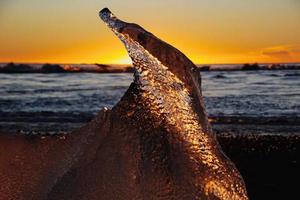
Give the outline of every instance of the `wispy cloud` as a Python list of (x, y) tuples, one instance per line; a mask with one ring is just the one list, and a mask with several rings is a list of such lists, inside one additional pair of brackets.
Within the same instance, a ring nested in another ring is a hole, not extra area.
[(277, 59), (289, 60), (293, 60), (293, 59), (289, 52), (287, 51), (268, 51), (266, 52), (262, 52), (263, 55), (271, 57)]
[(288, 56), (291, 54), (287, 51), (282, 50), (280, 51), (268, 51), (262, 52), (263, 55), (274, 56)]
[(264, 50), (268, 50), (272, 51), (270, 50), (276, 50), (274, 51), (279, 50), (284, 50), (291, 51), (300, 50), (300, 44), (290, 44), (288, 45), (281, 45), (269, 47), (264, 49)]
[(276, 59), (288, 60), (292, 61), (295, 60), (295, 55), (299, 54), (300, 52), (300, 44), (299, 44), (291, 45), (282, 45), (270, 47), (262, 49), (261, 53), (263, 56), (267, 56)]

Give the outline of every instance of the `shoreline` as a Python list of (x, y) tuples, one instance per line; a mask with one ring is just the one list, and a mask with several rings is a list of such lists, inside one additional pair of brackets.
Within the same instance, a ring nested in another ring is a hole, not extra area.
[[(19, 132), (27, 134), (36, 133), (50, 135), (53, 133), (61, 133), (65, 134), (71, 132), (76, 129), (87, 123), (95, 117), (95, 113), (86, 112), (82, 113), (78, 112), (0, 112), (0, 130), (10, 132)], [(300, 136), (300, 116), (263, 116), (265, 117), (257, 116), (209, 116), (209, 120), (212, 125), (213, 129), (216, 134), (245, 135), (280, 135), (285, 136), (296, 135)]]
[[(10, 74), (19, 73), (55, 73), (133, 73), (134, 71), (132, 65), (118, 65), (96, 64), (51, 64), (47, 63), (43, 64), (23, 63), (0, 63), (0, 73)], [(247, 71), (270, 70), (300, 70), (300, 63), (273, 63), (269, 64), (249, 63), (243, 64), (224, 64), (206, 65), (198, 64), (197, 67), (200, 68), (200, 71)]]

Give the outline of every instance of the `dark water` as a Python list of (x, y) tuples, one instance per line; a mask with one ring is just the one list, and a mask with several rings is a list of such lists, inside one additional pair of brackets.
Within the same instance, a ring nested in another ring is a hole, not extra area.
[[(132, 74), (102, 74), (82, 73), (80, 74), (0, 74), (0, 112), (36, 112), (47, 111), (52, 112), (89, 113), (94, 113), (104, 106), (112, 107), (117, 102), (127, 89), (132, 79)], [(300, 116), (300, 76), (299, 71), (289, 71), (254, 71), (248, 72), (242, 71), (220, 72), (202, 72), (203, 84), (203, 92), (208, 113), (212, 116), (285, 116), (289, 116), (293, 117)]]
[(243, 71), (219, 72), (211, 72), (203, 73), (203, 85), (205, 100), (208, 112), (210, 115), (223, 116), (249, 116), (260, 117), (264, 116), (271, 117), (300, 117), (300, 76), (299, 71), (290, 71), (251, 71), (247, 72)]
[[(104, 106), (111, 107), (120, 99), (127, 89), (133, 78), (132, 74), (119, 74), (68, 73), (64, 74), (0, 74), (0, 129), (6, 128), (9, 130), (55, 130), (59, 124), (64, 124), (60, 130), (70, 130), (78, 126), (92, 118), (94, 114)], [(236, 123), (240, 123), (241, 120), (250, 121), (248, 124), (258, 123), (267, 124), (271, 121), (273, 125), (279, 124), (284, 125), (283, 121), (294, 124), (299, 125), (300, 109), (300, 75), (299, 71), (289, 70), (281, 71), (230, 71), (224, 72), (220, 71), (202, 72), (203, 86), (203, 92), (207, 111), (210, 117), (219, 119)], [(291, 132), (295, 132), (294, 128)]]
[(42, 111), (59, 112), (83, 112), (94, 113), (104, 106), (112, 107), (126, 91), (132, 78), (132, 74), (95, 74), (89, 73), (71, 74), (65, 73), (67, 74), (0, 74), (0, 111), (5, 112), (38, 112)]

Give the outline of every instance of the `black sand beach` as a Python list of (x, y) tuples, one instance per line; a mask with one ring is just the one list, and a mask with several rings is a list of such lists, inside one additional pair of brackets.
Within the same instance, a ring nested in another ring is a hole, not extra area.
[[(250, 198), (254, 200), (277, 199), (294, 199), (298, 196), (297, 183), (299, 175), (299, 155), (298, 148), (300, 145), (300, 124), (296, 123), (297, 119), (292, 122), (274, 125), (269, 120), (265, 120), (265, 124), (254, 124), (250, 121), (252, 124), (246, 122), (238, 123), (232, 119), (218, 119), (214, 118), (213, 129), (223, 150), (230, 159), (234, 162), (241, 173), (245, 181)], [(11, 122), (13, 116), (6, 116), (6, 123), (2, 117), (0, 125), (1, 132), (17, 131), (21, 134), (28, 134), (32, 137), (39, 137), (40, 133), (47, 135), (55, 133), (68, 134), (73, 130), (81, 126), (92, 118), (94, 115), (79, 115), (73, 118), (67, 115), (63, 116), (56, 116), (52, 115), (47, 117), (47, 113), (42, 113), (39, 117), (35, 116), (35, 119), (23, 113), (23, 115), (19, 114), (19, 117), (15, 117), (19, 122)]]
[[(242, 135), (222, 134), (218, 133), (217, 137), (219, 142), (227, 156), (233, 161), (239, 170), (243, 177), (250, 197), (250, 199), (257, 200), (274, 199), (295, 199), (298, 195), (298, 188), (297, 183), (299, 175), (299, 155), (298, 148), (300, 145), (300, 137), (295, 135), (291, 136), (273, 135), (262, 135), (248, 134)], [(39, 137), (38, 133), (30, 136), (31, 137)], [(52, 124), (54, 128), (58, 124)], [(69, 127), (73, 124), (67, 124)]]
[(300, 144), (300, 140), (299, 136), (261, 135), (249, 135), (243, 136), (223, 135), (219, 135), (218, 140), (227, 156), (234, 162), (242, 175), (246, 184), (250, 199), (258, 200), (269, 199), (297, 199), (298, 194), (297, 185), (299, 174), (299, 154), (297, 149)]

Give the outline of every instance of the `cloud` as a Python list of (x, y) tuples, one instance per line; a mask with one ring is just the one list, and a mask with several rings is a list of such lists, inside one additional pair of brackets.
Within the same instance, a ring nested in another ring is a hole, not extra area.
[(262, 52), (262, 55), (267, 56), (273, 59), (275, 59), (281, 61), (292, 61), (293, 59), (293, 57), (292, 57), (290, 52), (286, 50), (266, 50)]
[(295, 58), (299, 58), (298, 57), (300, 50), (300, 46), (299, 44), (295, 44), (293, 45), (285, 45), (269, 47), (264, 49), (262, 49), (261, 54), (264, 56), (266, 56), (275, 60), (282, 61), (295, 61)]
[(263, 51), (265, 52), (280, 51), (286, 51), (290, 52), (299, 51), (300, 49), (300, 44), (291, 44), (287, 45), (273, 46), (272, 47), (264, 48)]
[(290, 56), (290, 53), (288, 51), (282, 50), (278, 50), (280, 51), (265, 51), (261, 53), (264, 55), (274, 57), (283, 57)]

